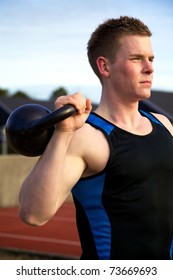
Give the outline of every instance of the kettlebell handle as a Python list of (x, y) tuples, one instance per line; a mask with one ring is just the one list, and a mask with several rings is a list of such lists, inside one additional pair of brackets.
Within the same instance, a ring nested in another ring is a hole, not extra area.
[(72, 105), (70, 103), (59, 108), (54, 111), (51, 112), (45, 116), (31, 123), (30, 129), (33, 131), (36, 130), (46, 129), (54, 125), (59, 122), (60, 122), (69, 117), (75, 113), (77, 112), (76, 108)]

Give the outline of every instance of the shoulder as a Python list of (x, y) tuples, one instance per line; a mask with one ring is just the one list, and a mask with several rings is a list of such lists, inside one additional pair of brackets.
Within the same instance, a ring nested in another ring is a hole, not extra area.
[(99, 130), (93, 127), (89, 124), (85, 123), (83, 127), (76, 131), (73, 138), (71, 142), (70, 148), (72, 152), (83, 159), (87, 167), (84, 172), (83, 177), (93, 175), (103, 170), (105, 167), (107, 163), (109, 156), (110, 151), (108, 142), (103, 133)]
[(164, 126), (168, 129), (172, 136), (173, 136), (173, 127), (169, 119), (165, 116), (161, 114), (153, 113), (152, 113)]
[(73, 146), (74, 145), (77, 150), (79, 150), (84, 154), (88, 153), (88, 151), (92, 149), (96, 149), (102, 144), (106, 142), (107, 144), (107, 141), (103, 132), (87, 123), (85, 123), (82, 127), (75, 132), (72, 141), (71, 140)]

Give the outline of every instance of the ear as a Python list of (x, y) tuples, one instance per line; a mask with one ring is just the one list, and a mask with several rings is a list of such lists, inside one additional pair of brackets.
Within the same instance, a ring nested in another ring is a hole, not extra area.
[(96, 63), (99, 71), (101, 75), (101, 76), (106, 77), (106, 78), (110, 76), (109, 66), (109, 62), (105, 57), (101, 56), (97, 58)]

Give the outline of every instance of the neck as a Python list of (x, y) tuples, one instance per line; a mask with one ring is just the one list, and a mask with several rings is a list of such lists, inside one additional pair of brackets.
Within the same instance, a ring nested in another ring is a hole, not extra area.
[(138, 111), (139, 102), (137, 101), (135, 102), (125, 101), (121, 99), (116, 97), (116, 95), (111, 95), (111, 96), (104, 94), (102, 94), (100, 103), (98, 107), (95, 112), (97, 113), (108, 120), (116, 124), (121, 123), (125, 125), (133, 125), (138, 119), (140, 115)]

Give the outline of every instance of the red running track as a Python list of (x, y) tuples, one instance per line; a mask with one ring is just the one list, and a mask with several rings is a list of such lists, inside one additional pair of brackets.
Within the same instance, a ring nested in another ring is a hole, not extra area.
[(20, 219), (18, 215), (18, 208), (0, 208), (0, 249), (11, 249), (21, 251), (32, 252), (45, 254), (61, 256), (68, 259), (79, 259), (81, 254), (81, 249), (78, 235), (76, 226), (75, 215), (75, 210), (74, 206), (72, 202), (65, 202), (53, 218), (46, 224), (40, 227), (35, 227), (24, 224)]

